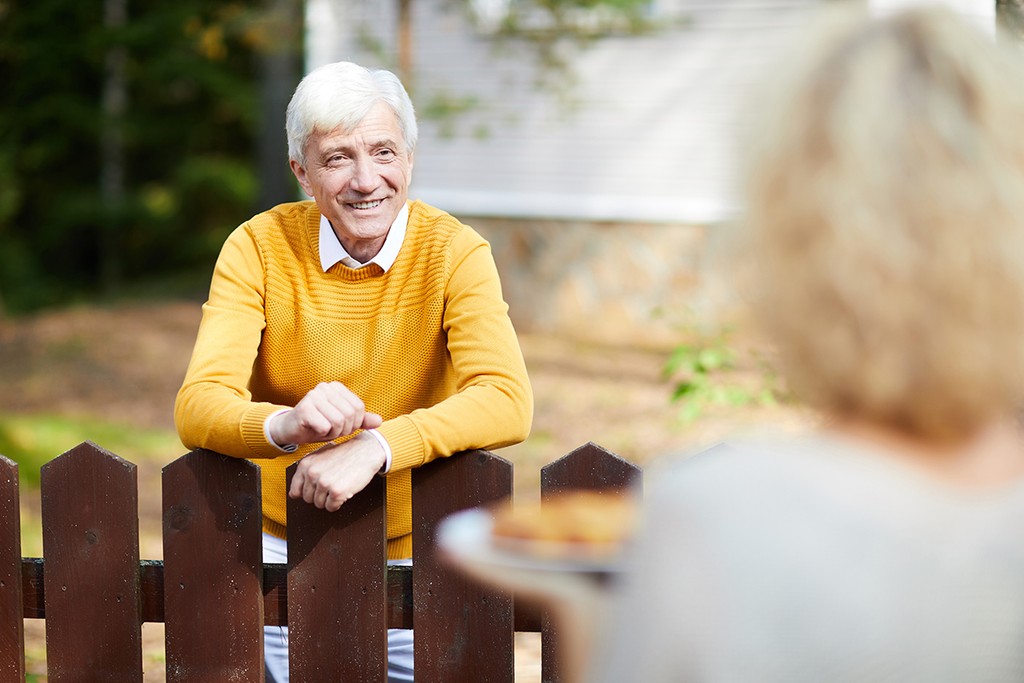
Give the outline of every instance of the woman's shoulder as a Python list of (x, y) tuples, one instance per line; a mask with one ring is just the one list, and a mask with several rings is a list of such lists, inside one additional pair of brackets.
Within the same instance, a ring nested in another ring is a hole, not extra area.
[(805, 468), (820, 469), (831, 450), (828, 445), (812, 437), (806, 436), (766, 435), (733, 438), (698, 448), (669, 454), (658, 461), (652, 469), (652, 477), (681, 484), (691, 480), (700, 482), (785, 476)]

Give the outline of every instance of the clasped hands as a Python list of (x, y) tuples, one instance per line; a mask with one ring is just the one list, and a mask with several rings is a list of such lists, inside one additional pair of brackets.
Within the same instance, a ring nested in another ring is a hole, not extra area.
[[(366, 486), (384, 465), (386, 457), (383, 447), (372, 434), (362, 433), (340, 444), (331, 443), (307, 455), (299, 461), (288, 492), (291, 498), (303, 500), (319, 508), (334, 511)], [(320, 383), (311, 390), (290, 410), (276, 416), (269, 425), (270, 435), (277, 444), (291, 443), (299, 445), (333, 440), (361, 429), (374, 429), (382, 424), (382, 416), (366, 411), (363, 401), (340, 382)]]

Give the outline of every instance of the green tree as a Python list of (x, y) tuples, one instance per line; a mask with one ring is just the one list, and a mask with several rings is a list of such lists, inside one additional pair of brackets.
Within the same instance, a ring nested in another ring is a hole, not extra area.
[(0, 124), (0, 291), (9, 310), (16, 311), (117, 290), (125, 284), (199, 267), (206, 271), (224, 236), (253, 206), (257, 188), (253, 151), (259, 117), (256, 55), (260, 42), (258, 18), (246, 3), (227, 0), (179, 0), (173, 4), (154, 0), (36, 0), (18, 5), (0, 0)]

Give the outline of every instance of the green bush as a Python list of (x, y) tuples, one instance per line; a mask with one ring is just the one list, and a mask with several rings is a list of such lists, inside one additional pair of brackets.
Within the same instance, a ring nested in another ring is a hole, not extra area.
[(700, 333), (690, 330), (690, 340), (675, 347), (666, 362), (663, 371), (665, 376), (673, 381), (672, 401), (681, 405), (680, 415), (684, 422), (691, 422), (711, 407), (720, 406), (733, 407), (773, 405), (777, 399), (776, 375), (765, 364), (755, 357), (751, 362), (753, 367), (743, 374), (738, 366), (733, 329), (726, 328), (712, 334)]

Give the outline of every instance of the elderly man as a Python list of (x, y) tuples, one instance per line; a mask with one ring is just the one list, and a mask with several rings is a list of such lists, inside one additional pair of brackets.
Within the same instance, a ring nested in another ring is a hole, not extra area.
[[(392, 73), (343, 62), (317, 68), (299, 84), (289, 105), (286, 124), (291, 168), (310, 201), (279, 205), (242, 224), (226, 240), (216, 266), (193, 355), (174, 410), (182, 443), (260, 462), (263, 481), (264, 559), (286, 562), (286, 495), (333, 512), (380, 474), (387, 477), (387, 549), (389, 561), (408, 561), (412, 554), (410, 468), (472, 448), (496, 448), (524, 440), (532, 421), (532, 392), (488, 244), (476, 232), (441, 210), (408, 198), (417, 130), (412, 104), (398, 79)], [(412, 634), (389, 633), (389, 680), (412, 680)], [(267, 627), (267, 678), (278, 683), (288, 680), (286, 629)], [(301, 457), (290, 488), (286, 492), (285, 469)]]

